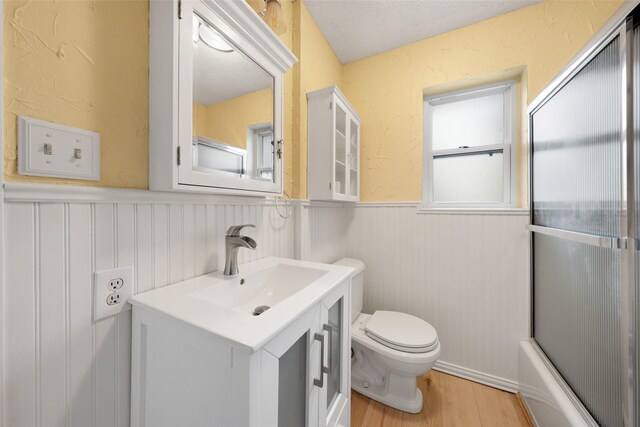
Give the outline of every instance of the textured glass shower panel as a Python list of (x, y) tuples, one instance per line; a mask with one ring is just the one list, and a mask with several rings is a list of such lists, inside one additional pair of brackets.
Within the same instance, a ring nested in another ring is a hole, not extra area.
[(532, 131), (533, 135), (533, 220), (535, 224), (568, 230), (607, 236), (618, 236), (620, 228), (621, 177), (621, 77), (619, 43), (617, 37), (593, 59), (533, 115)]
[(592, 246), (539, 234), (534, 234), (534, 336), (538, 344), (595, 419), (603, 426), (622, 426), (622, 410), (623, 406), (620, 361), (620, 251)]
[[(634, 158), (635, 188), (635, 230), (632, 232), (636, 240), (640, 242), (640, 27), (633, 28), (633, 85), (633, 120), (634, 138), (633, 142), (635, 159)], [(632, 288), (636, 290), (636, 299), (635, 303), (637, 314), (640, 314), (640, 273), (640, 251), (636, 250), (634, 256), (636, 277), (635, 282)], [(636, 371), (640, 376), (640, 335), (636, 336)], [(636, 382), (635, 388), (636, 400), (640, 395), (640, 383)], [(640, 334), (640, 325), (637, 328), (636, 333)]]

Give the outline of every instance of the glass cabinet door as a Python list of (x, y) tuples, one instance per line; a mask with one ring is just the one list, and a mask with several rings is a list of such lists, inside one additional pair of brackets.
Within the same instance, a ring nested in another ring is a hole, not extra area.
[(335, 108), (334, 147), (335, 151), (334, 168), (334, 194), (343, 195), (347, 195), (347, 155), (348, 151), (347, 144), (347, 115), (346, 110), (339, 102), (334, 102)]
[(320, 382), (325, 385), (321, 355), (326, 347), (325, 339), (320, 332), (320, 313), (316, 310), (309, 310), (287, 327), (263, 347), (260, 356), (261, 377), (256, 383), (260, 388), (261, 414), (259, 420), (255, 420), (256, 424), (268, 426), (287, 427), (291, 426), (314, 427), (319, 426), (319, 402), (322, 389)]
[(359, 196), (359, 125), (352, 120), (350, 120), (349, 143), (349, 195), (356, 200)]
[(308, 374), (307, 357), (307, 345), (308, 337), (306, 333), (298, 339), (279, 359), (278, 386), (278, 427), (298, 426), (302, 426), (306, 425), (306, 419), (307, 399), (306, 386)]
[(327, 426), (347, 425), (348, 421), (350, 388), (350, 318), (348, 309), (350, 308), (349, 291), (349, 283), (345, 282), (323, 299), (321, 314), (322, 333), (325, 335), (326, 343), (325, 353), (323, 359), (323, 370), (326, 374), (325, 384), (320, 393), (319, 409), (320, 413), (320, 425)]
[(340, 299), (328, 310), (328, 322), (324, 325), (324, 329), (328, 332), (328, 340), (329, 346), (328, 350), (327, 395), (327, 409), (331, 408), (335, 401), (341, 391), (340, 377), (341, 369), (340, 356), (342, 352), (341, 343), (342, 339), (342, 299)]

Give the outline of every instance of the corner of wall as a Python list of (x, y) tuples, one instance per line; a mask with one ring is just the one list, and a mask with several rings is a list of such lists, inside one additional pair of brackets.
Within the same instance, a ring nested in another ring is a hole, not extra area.
[(300, 62), (293, 68), (293, 115), (292, 119), (293, 127), (292, 138), (293, 156), (293, 190), (291, 196), (298, 199), (307, 199), (307, 105), (306, 94), (311, 91), (333, 85), (342, 86), (342, 65), (312, 17), (302, 0), (298, 0), (292, 3), (294, 12), (293, 18), (294, 34), (293, 50)]

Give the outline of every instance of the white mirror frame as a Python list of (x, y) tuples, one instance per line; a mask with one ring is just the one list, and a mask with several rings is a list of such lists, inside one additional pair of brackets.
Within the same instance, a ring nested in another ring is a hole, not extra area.
[(281, 194), (283, 189), (283, 160), (276, 157), (274, 163), (274, 182), (264, 181), (199, 172), (192, 168), (191, 146), (192, 142), (192, 86), (193, 72), (192, 16), (194, 11), (218, 30), (245, 54), (273, 76), (274, 118), (274, 141), (283, 141), (283, 74), (291, 68), (297, 59), (244, 0), (150, 0), (150, 189), (162, 191), (181, 191), (249, 195), (272, 195)]

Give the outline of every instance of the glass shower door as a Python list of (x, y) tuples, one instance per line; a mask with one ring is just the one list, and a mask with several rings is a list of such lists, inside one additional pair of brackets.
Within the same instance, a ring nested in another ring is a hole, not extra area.
[(626, 202), (623, 177), (622, 96), (623, 74), (620, 37), (616, 35), (576, 73), (531, 113), (532, 151), (532, 207), (533, 339), (584, 407), (599, 424), (607, 426), (622, 426), (625, 408), (622, 365), (621, 283), (622, 261), (626, 232), (622, 208)]
[(633, 239), (631, 247), (633, 251), (633, 271), (630, 276), (632, 285), (622, 303), (626, 303), (629, 314), (629, 323), (635, 322), (635, 331), (631, 330), (635, 337), (635, 348), (629, 349), (629, 354), (636, 354), (635, 366), (632, 365), (630, 382), (633, 392), (630, 397), (631, 407), (636, 408), (636, 412), (630, 415), (631, 419), (635, 418), (636, 425), (640, 425), (640, 357), (640, 319), (638, 318), (640, 309), (640, 131), (640, 23), (634, 22), (632, 33), (632, 74), (633, 90), (631, 111), (634, 123), (630, 129), (632, 133), (634, 197), (633, 201), (634, 221), (632, 233)]

